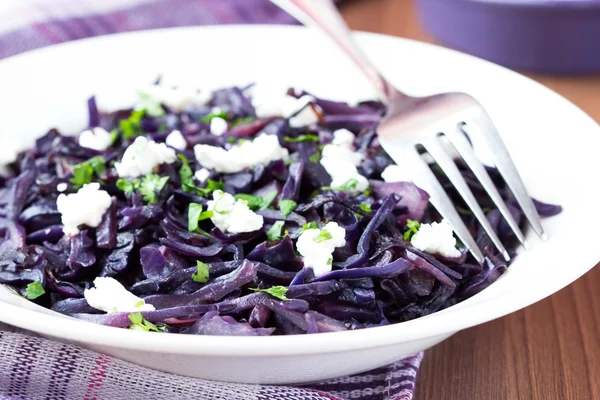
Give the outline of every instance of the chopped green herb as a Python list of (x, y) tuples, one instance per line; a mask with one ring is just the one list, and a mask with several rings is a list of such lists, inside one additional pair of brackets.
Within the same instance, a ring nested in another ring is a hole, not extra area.
[(214, 215), (214, 211), (210, 210), (209, 211), (205, 211), (201, 213), (199, 217), (199, 221), (200, 221), (212, 218)]
[(192, 275), (192, 279), (194, 282), (201, 283), (206, 283), (209, 279), (209, 274), (210, 266), (200, 261), (197, 261), (197, 272), (193, 274)]
[(370, 204), (366, 203), (361, 203), (360, 206), (359, 206), (362, 211), (367, 212), (372, 212), (372, 209)]
[(143, 177), (139, 186), (140, 193), (142, 194), (144, 200), (151, 203), (156, 203), (156, 194), (160, 192), (164, 187), (169, 179), (168, 176), (161, 177), (160, 175), (154, 174), (148, 174)]
[(165, 325), (160, 327), (146, 320), (140, 312), (136, 312), (128, 315), (128, 319), (132, 322), (130, 329), (134, 330), (138, 330), (147, 332), (151, 331), (158, 332), (163, 331), (168, 327)]
[(334, 188), (335, 190), (344, 191), (349, 191), (356, 188), (358, 184), (358, 181), (355, 179), (354, 178), (347, 180), (345, 183), (340, 186), (336, 188)]
[(321, 157), (321, 153), (317, 151), (317, 152), (314, 153), (310, 155), (309, 160), (311, 162), (317, 164), (320, 162)]
[(321, 229), (319, 234), (315, 237), (313, 239), (314, 242), (319, 243), (323, 242), (327, 240), (332, 239), (332, 236), (330, 232), (325, 229)]
[(116, 184), (118, 188), (128, 195), (133, 194), (136, 189), (139, 188), (140, 182), (138, 179), (134, 179), (133, 181), (129, 181), (121, 178), (121, 179), (117, 180)]
[(318, 224), (314, 221), (312, 221), (308, 223), (303, 225), (302, 230), (303, 231), (305, 231), (309, 229), (318, 229)]
[(331, 256), (327, 261), (327, 265), (332, 265), (333, 261), (333, 259)]
[(362, 194), (365, 196), (369, 196), (371, 195), (371, 191), (370, 189), (366, 189)]
[(245, 143), (250, 141), (247, 139), (242, 138), (238, 140), (237, 143), (238, 146), (242, 146)]
[(111, 145), (113, 145), (117, 140), (119, 136), (119, 130), (117, 129), (113, 129), (110, 134)]
[(250, 209), (255, 210), (256, 210), (262, 207), (264, 201), (263, 198), (256, 196), (252, 196), (254, 195), (240, 193), (240, 194), (233, 195), (235, 199), (238, 200), (246, 201), (247, 204)]
[(231, 127), (236, 127), (234, 126), (249, 124), (255, 121), (256, 119), (253, 117), (242, 117), (238, 118), (231, 123)]
[(138, 302), (134, 304), (134, 307), (142, 307), (145, 303), (145, 301), (143, 300), (142, 300), (138, 301)]
[(145, 114), (146, 114), (146, 110), (136, 110), (131, 113), (129, 118), (121, 120), (119, 123), (119, 127), (123, 135), (123, 139), (129, 139), (137, 136), (143, 133), (143, 130), (141, 126), (141, 121)]
[(257, 292), (262, 292), (270, 294), (272, 296), (285, 301), (290, 299), (286, 297), (286, 294), (288, 290), (288, 288), (281, 286), (274, 286), (272, 287), (267, 289), (263, 289), (251, 288), (250, 290)]
[(286, 217), (292, 213), (295, 209), (297, 207), (297, 203), (295, 201), (291, 200), (282, 200), (280, 201), (279, 202), (279, 207), (284, 217)]
[(228, 143), (234, 143), (236, 142), (236, 138), (232, 136), (230, 137), (228, 137), (227, 140)]
[(408, 219), (406, 223), (406, 227), (407, 229), (404, 234), (403, 236), (405, 240), (410, 240), (412, 236), (418, 232), (420, 226), (420, 222), (414, 220)]
[(79, 189), (84, 185), (92, 182), (95, 173), (98, 177), (106, 170), (105, 163), (105, 159), (100, 156), (95, 156), (84, 162), (79, 164), (75, 165), (73, 172), (73, 177), (69, 180), (74, 186), (75, 189)]
[(224, 190), (224, 186), (223, 182), (211, 180), (212, 179), (208, 179), (205, 188), (196, 188), (197, 193), (200, 195), (204, 197), (208, 196), (209, 194), (217, 190)]
[(221, 118), (227, 120), (229, 119), (229, 116), (227, 112), (223, 111), (219, 111), (217, 112), (212, 112), (206, 116), (202, 117), (202, 122), (206, 123), (210, 123), (211, 122), (213, 118)]
[(277, 197), (278, 193), (277, 191), (273, 191), (263, 196), (262, 201), (263, 199), (263, 201), (259, 209), (264, 210), (268, 208), (275, 199)]
[(189, 206), (188, 211), (188, 231), (193, 232), (197, 230), (198, 228), (198, 224), (200, 216), (202, 212), (203, 206), (200, 204), (195, 203), (191, 203)]
[(272, 241), (280, 239), (282, 236), (282, 229), (284, 225), (284, 221), (276, 221), (272, 226), (266, 233), (268, 240)]
[(306, 134), (304, 135), (300, 135), (297, 137), (290, 137), (288, 136), (284, 137), (284, 141), (290, 143), (296, 143), (312, 141), (316, 142), (320, 141), (318, 135), (310, 134)]
[(139, 93), (139, 99), (138, 110), (146, 110), (147, 114), (153, 117), (159, 117), (164, 116), (165, 112), (160, 103), (153, 99), (149, 94), (141, 92), (143, 93)]
[(39, 281), (35, 281), (33, 282), (28, 284), (26, 288), (26, 297), (31, 300), (33, 300), (45, 294), (45, 291), (43, 287)]
[(186, 156), (180, 153), (177, 157), (181, 159), (182, 165), (179, 170), (179, 174), (182, 185), (183, 192), (194, 192), (196, 188), (195, 187), (193, 179), (193, 173)]

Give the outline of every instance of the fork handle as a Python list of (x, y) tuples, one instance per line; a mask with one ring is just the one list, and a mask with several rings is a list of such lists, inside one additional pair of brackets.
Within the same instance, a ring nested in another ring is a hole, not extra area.
[(380, 98), (386, 103), (390, 103), (392, 94), (397, 95), (397, 91), (393, 90), (392, 87), (374, 67), (368, 60), (351, 37), (351, 32), (332, 1), (330, 0), (270, 0), (274, 3), (286, 11), (306, 26), (310, 26), (318, 28), (330, 37), (354, 62), (364, 74), (373, 84)]

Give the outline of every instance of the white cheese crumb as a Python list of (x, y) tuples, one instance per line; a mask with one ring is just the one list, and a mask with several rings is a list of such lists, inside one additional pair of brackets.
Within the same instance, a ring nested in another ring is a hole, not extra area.
[(170, 164), (176, 162), (176, 154), (174, 150), (163, 143), (158, 143), (147, 140), (144, 136), (140, 136), (125, 150), (121, 162), (116, 162), (115, 167), (120, 178), (131, 177), (137, 177), (152, 173), (155, 167), (161, 164), (166, 163)]
[(62, 192), (66, 191), (68, 187), (67, 183), (63, 183), (65, 182), (57, 184), (56, 188), (58, 192)]
[(401, 167), (397, 165), (388, 165), (381, 174), (382, 179), (386, 182), (412, 182), (412, 175), (409, 168), (405, 166), (406, 167)]
[(166, 144), (171, 147), (178, 150), (185, 150), (187, 146), (187, 143), (181, 132), (178, 130), (173, 130), (167, 137), (165, 141)]
[(213, 117), (210, 122), (210, 133), (216, 136), (220, 136), (227, 132), (228, 128), (228, 124), (226, 120), (220, 117)]
[(83, 186), (77, 193), (65, 195), (66, 194), (60, 194), (57, 199), (57, 208), (60, 213), (63, 226), (63, 232), (70, 237), (79, 233), (78, 226), (83, 225), (91, 227), (97, 227), (100, 223), (103, 216), (111, 204), (111, 196), (105, 191), (100, 189), (99, 183), (91, 183)]
[(152, 311), (156, 308), (150, 304), (146, 304), (144, 300), (127, 291), (123, 285), (113, 278), (109, 277), (98, 277), (94, 279), (94, 288), (84, 290), (84, 296), (89, 305), (94, 308), (108, 313), (125, 312)]
[(252, 141), (244, 141), (242, 144), (234, 146), (227, 150), (221, 147), (200, 144), (194, 147), (195, 156), (199, 163), (203, 166), (221, 173), (235, 173), (259, 164), (267, 165), (269, 162), (280, 159), (288, 160), (289, 156), (288, 151), (280, 145), (277, 136), (273, 135), (268, 135), (263, 133), (257, 137)]
[(206, 181), (210, 175), (211, 173), (208, 169), (204, 168), (201, 168), (201, 169), (195, 172), (194, 176), (198, 181), (202, 183)]
[(205, 91), (199, 93), (197, 90), (189, 87), (170, 87), (159, 85), (151, 85), (143, 90), (142, 92), (148, 95), (157, 102), (163, 104), (173, 111), (176, 112), (180, 112), (189, 106), (205, 106), (212, 97), (212, 93)]
[(262, 216), (255, 213), (249, 208), (246, 201), (242, 200), (237, 200), (231, 195), (220, 190), (213, 191), (213, 200), (208, 201), (208, 210), (213, 212), (214, 214), (211, 220), (215, 226), (225, 233), (235, 233), (252, 232), (261, 229), (264, 222)]
[(332, 142), (333, 145), (344, 147), (351, 149), (355, 148), (354, 147), (354, 143), (355, 135), (350, 131), (344, 128), (336, 130), (333, 134), (334, 136)]
[[(343, 247), (346, 243), (345, 236), (345, 229), (341, 227), (335, 222), (329, 222), (321, 229), (306, 229), (299, 237), (296, 244), (297, 251), (303, 256), (305, 266), (312, 268), (316, 276), (320, 276), (332, 270), (332, 255), (336, 247)], [(319, 236), (323, 234), (323, 231), (327, 231), (332, 238), (325, 240), (314, 240)]]
[[(314, 97), (307, 95), (298, 98), (288, 95), (286, 90), (280, 86), (275, 86), (268, 84), (257, 84), (249, 89), (251, 100), (258, 118), (264, 118), (277, 116), (285, 118), (290, 118), (290, 126), (295, 127), (301, 127), (316, 124), (320, 118), (311, 106), (306, 106), (310, 103), (313, 103), (313, 107), (316, 100)], [(297, 113), (296, 117), (290, 117)]]
[(412, 245), (422, 251), (432, 254), (438, 254), (447, 257), (458, 257), (462, 254), (460, 252), (456, 247), (456, 242), (451, 225), (446, 220), (442, 220), (440, 223), (434, 222), (431, 224), (421, 224), (416, 234), (412, 237), (411, 242)]
[(110, 133), (101, 127), (95, 127), (90, 130), (86, 130), (82, 132), (79, 136), (79, 145), (84, 147), (99, 151), (103, 151), (110, 147), (112, 143), (112, 138)]
[[(316, 99), (308, 94), (298, 99), (294, 99), (295, 102), (288, 101), (283, 103), (284, 107), (288, 107), (284, 111), (284, 116), (289, 118), (289, 125), (293, 128), (298, 128), (317, 124), (319, 120), (319, 116), (313, 108)], [(297, 115), (290, 117), (292, 115), (300, 111)]]
[(346, 191), (352, 195), (356, 195), (366, 190), (369, 185), (368, 180), (358, 172), (357, 167), (360, 163), (363, 157), (360, 153), (354, 152), (350, 149), (346, 147), (329, 144), (323, 148), (322, 155), (320, 162), (332, 179), (331, 187), (336, 189), (353, 180), (355, 181), (355, 185)]

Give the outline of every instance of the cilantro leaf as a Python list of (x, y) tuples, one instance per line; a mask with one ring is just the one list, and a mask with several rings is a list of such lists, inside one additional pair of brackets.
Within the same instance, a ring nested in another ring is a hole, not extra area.
[(105, 161), (103, 157), (99, 156), (95, 156), (86, 161), (81, 163), (74, 166), (73, 177), (69, 180), (74, 186), (75, 190), (81, 188), (83, 185), (91, 183), (95, 173), (98, 177), (106, 170)]
[(136, 312), (128, 315), (128, 319), (132, 322), (132, 324), (129, 329), (143, 331), (147, 332), (152, 331), (156, 332), (165, 331), (167, 327), (166, 325), (160, 326), (160, 327), (146, 320), (140, 312)]
[(333, 261), (333, 259), (331, 256), (329, 259), (328, 257), (327, 264), (328, 265), (332, 265)]
[(273, 286), (273, 287), (266, 289), (250, 288), (250, 290), (257, 292), (262, 292), (267, 293), (274, 297), (284, 301), (291, 300), (285, 296), (288, 291), (288, 288), (283, 286)]
[(313, 239), (314, 242), (319, 243), (323, 242), (327, 240), (332, 239), (332, 236), (330, 232), (325, 229), (321, 229), (318, 235), (315, 237)]
[(276, 221), (272, 226), (266, 233), (268, 240), (272, 241), (280, 239), (282, 236), (282, 229), (284, 225), (284, 221)]
[(182, 165), (179, 170), (179, 174), (182, 185), (183, 192), (194, 192), (196, 189), (193, 179), (193, 172), (189, 164), (187, 157), (180, 153), (177, 157), (181, 159)]
[(126, 195), (130, 195), (133, 194), (136, 189), (139, 188), (140, 181), (138, 179), (134, 179), (132, 182), (122, 178), (117, 180), (116, 184), (119, 189), (123, 191)]
[(168, 176), (161, 177), (160, 175), (154, 174), (149, 174), (144, 176), (141, 180), (139, 187), (140, 192), (142, 195), (144, 200), (150, 203), (156, 203), (156, 194), (160, 192), (164, 187), (169, 179)]
[(111, 145), (113, 145), (117, 140), (119, 136), (119, 130), (117, 129), (113, 129), (110, 134)]
[(227, 142), (230, 143), (234, 143), (236, 142), (236, 138), (232, 136), (231, 136), (227, 138)]
[(212, 112), (202, 118), (202, 122), (206, 123), (210, 123), (214, 118), (221, 118), (227, 120), (229, 119), (229, 116), (227, 112), (221, 110), (216, 112)]
[(302, 229), (302, 233), (303, 232), (309, 229), (318, 229), (318, 224), (314, 221), (312, 221), (308, 223), (303, 225)]
[(192, 203), (189, 205), (188, 212), (188, 231), (193, 232), (197, 230), (198, 229), (198, 225), (199, 219), (203, 209), (203, 205), (196, 203)]
[(402, 237), (406, 240), (410, 240), (411, 239), (413, 235), (417, 233), (420, 227), (420, 222), (415, 220), (408, 219), (406, 223), (406, 227), (407, 229)]
[(39, 281), (35, 281), (33, 282), (28, 284), (26, 288), (26, 297), (31, 300), (33, 300), (45, 294), (45, 291), (43, 287)]
[(321, 157), (321, 153), (318, 151), (310, 155), (309, 160), (311, 162), (317, 164), (320, 162)]
[(141, 121), (145, 114), (146, 114), (146, 110), (134, 110), (131, 114), (129, 118), (121, 120), (119, 123), (119, 128), (123, 135), (123, 139), (129, 139), (137, 136), (143, 133), (143, 130), (141, 126)]
[(255, 121), (257, 119), (253, 117), (241, 117), (239, 118), (238, 118), (231, 123), (231, 127), (236, 127), (234, 126), (249, 124)]
[(208, 196), (209, 194), (217, 190), (224, 190), (224, 186), (223, 182), (219, 181), (218, 182), (210, 179), (208, 179), (205, 188), (196, 188), (197, 193), (200, 195), (204, 197)]
[(297, 143), (313, 141), (318, 143), (319, 139), (318, 135), (312, 134), (306, 134), (304, 135), (300, 135), (294, 138), (295, 137), (290, 137), (288, 136), (284, 137), (284, 142), (291, 143)]
[(268, 208), (275, 199), (277, 197), (278, 193), (277, 191), (273, 191), (263, 196), (262, 201), (262, 203), (259, 209), (264, 210)]
[(282, 200), (280, 201), (279, 202), (279, 207), (284, 217), (286, 217), (292, 213), (295, 209), (297, 207), (297, 203), (295, 201), (291, 200)]
[(139, 95), (139, 99), (138, 110), (145, 110), (147, 114), (153, 117), (159, 117), (164, 116), (165, 112), (160, 103), (154, 99), (147, 93), (141, 92)]
[(210, 266), (200, 261), (197, 261), (197, 272), (192, 274), (192, 279), (194, 282), (201, 283), (206, 283), (209, 279), (209, 274)]
[(345, 183), (340, 186), (336, 188), (334, 188), (335, 190), (344, 191), (349, 191), (356, 188), (358, 184), (358, 182), (356, 179), (352, 178), (348, 180)]
[(250, 209), (255, 210), (256, 210), (262, 207), (263, 203), (263, 198), (256, 196), (255, 196), (248, 194), (240, 193), (240, 194), (233, 195), (236, 200), (241, 200), (246, 201), (247, 204)]
[(368, 212), (372, 212), (372, 209), (370, 204), (366, 203), (361, 203), (360, 206), (359, 206), (362, 211)]

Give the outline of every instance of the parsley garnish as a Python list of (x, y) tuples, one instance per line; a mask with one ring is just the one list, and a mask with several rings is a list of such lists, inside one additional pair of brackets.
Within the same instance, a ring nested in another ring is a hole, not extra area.
[(335, 188), (335, 190), (344, 191), (349, 191), (356, 188), (358, 184), (358, 181), (355, 179), (353, 178), (346, 181), (346, 182), (337, 188)]
[(360, 206), (359, 206), (362, 211), (367, 212), (372, 212), (372, 209), (370, 204), (366, 203), (361, 203)]
[(224, 186), (223, 182), (217, 181), (219, 182), (209, 179), (208, 178), (205, 188), (196, 188), (197, 193), (202, 196), (205, 197), (209, 195), (211, 193), (217, 190), (224, 190)]
[(202, 118), (202, 122), (206, 123), (210, 123), (214, 118), (221, 118), (227, 120), (229, 119), (229, 116), (227, 112), (223, 111), (218, 111), (216, 112), (212, 112)]
[(165, 112), (160, 103), (155, 100), (148, 94), (143, 92), (139, 94), (139, 101), (138, 110), (146, 110), (147, 114), (153, 117), (159, 117), (164, 116)]
[(197, 203), (190, 203), (188, 210), (188, 231), (193, 232), (199, 231), (198, 222), (207, 219), (211, 218), (215, 215), (213, 211), (202, 211), (202, 205)]
[(249, 124), (255, 121), (255, 118), (253, 117), (241, 117), (239, 118), (238, 118), (231, 123), (231, 127), (236, 127), (234, 126), (240, 125)]
[(272, 296), (284, 301), (291, 300), (285, 296), (288, 291), (288, 287), (278, 286), (273, 286), (273, 287), (266, 289), (250, 288), (250, 290), (257, 292), (262, 292), (270, 294)]
[(240, 194), (233, 195), (235, 199), (245, 201), (250, 209), (255, 210), (259, 209), (262, 206), (263, 202), (263, 198), (256, 196), (252, 196), (254, 195), (240, 193)]
[(328, 265), (332, 265), (333, 261), (333, 259), (331, 256), (329, 259), (328, 257), (327, 264)]
[(282, 200), (280, 201), (279, 202), (279, 207), (284, 217), (286, 217), (292, 213), (295, 209), (297, 207), (297, 203), (295, 201), (291, 200)]
[(314, 221), (312, 221), (308, 223), (303, 225), (302, 229), (302, 233), (303, 232), (309, 229), (318, 229), (318, 224)]
[(113, 129), (110, 134), (111, 136), (111, 145), (113, 145), (117, 140), (119, 136), (119, 130), (117, 129)]
[(75, 165), (73, 172), (73, 177), (69, 180), (74, 186), (75, 190), (81, 188), (83, 185), (91, 183), (93, 178), (94, 174), (99, 177), (106, 169), (105, 164), (105, 159), (100, 156), (95, 156), (84, 162), (79, 164)]
[(45, 294), (45, 291), (43, 287), (39, 281), (35, 281), (33, 282), (28, 284), (26, 288), (26, 297), (31, 300), (33, 300)]
[(235, 143), (236, 139), (235, 137), (231, 136), (232, 137), (228, 137), (227, 140), (228, 143), (233, 143), (231, 144)]
[(205, 188), (201, 188), (197, 187), (194, 183), (192, 170), (187, 159), (183, 154), (179, 154), (178, 156), (182, 162), (182, 165), (179, 170), (179, 175), (181, 180), (182, 186), (182, 190), (185, 192), (195, 192), (200, 195), (205, 197), (209, 194), (216, 190), (223, 190), (225, 185), (221, 182), (218, 182), (208, 179)]
[(148, 174), (143, 177), (140, 183), (139, 188), (144, 200), (151, 203), (156, 203), (156, 194), (160, 192), (164, 187), (169, 179), (168, 176), (161, 177), (160, 175), (154, 174)]
[(403, 236), (405, 240), (410, 240), (412, 236), (418, 232), (420, 226), (420, 222), (415, 220), (408, 219), (406, 223), (406, 227), (407, 229), (404, 234)]
[(142, 109), (143, 110), (136, 110), (132, 112), (129, 118), (121, 120), (119, 123), (119, 127), (123, 135), (123, 139), (129, 139), (137, 136), (143, 133), (143, 130), (141, 126), (141, 121), (145, 114), (146, 114), (146, 110)]
[(317, 151), (317, 152), (314, 153), (310, 155), (309, 160), (310, 161), (313, 163), (318, 164), (320, 161), (321, 157), (321, 153)]
[(318, 135), (310, 134), (307, 134), (303, 135), (298, 135), (300, 136), (294, 138), (288, 136), (284, 137), (284, 142), (293, 143), (307, 142), (310, 141), (318, 142), (319, 138)]
[(159, 327), (152, 323), (146, 320), (140, 312), (136, 312), (128, 315), (128, 319), (132, 322), (130, 329), (134, 330), (138, 330), (147, 332), (152, 331), (157, 332), (164, 331), (167, 327), (166, 325)]
[(314, 242), (319, 243), (323, 242), (327, 240), (332, 239), (332, 236), (330, 232), (325, 229), (321, 229), (318, 235), (315, 237), (313, 239)]
[(272, 241), (280, 239), (282, 236), (282, 229), (284, 225), (284, 221), (276, 221), (272, 226), (266, 233), (268, 240)]
[(264, 210), (268, 208), (278, 195), (277, 191), (273, 191), (263, 196), (262, 200), (263, 200), (262, 204), (259, 209)]
[(206, 283), (209, 279), (209, 274), (210, 266), (200, 261), (197, 261), (197, 272), (193, 274), (192, 275), (192, 279), (194, 282), (201, 283)]
[(117, 180), (116, 184), (118, 188), (124, 192), (125, 194), (129, 195), (134, 194), (135, 190), (139, 188), (140, 183), (139, 179), (134, 179), (132, 182), (122, 178)]

